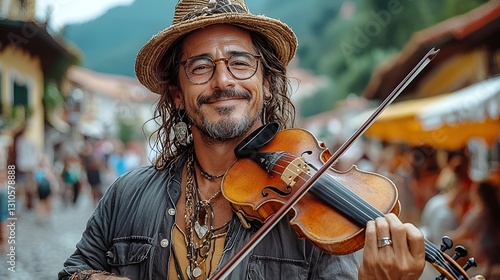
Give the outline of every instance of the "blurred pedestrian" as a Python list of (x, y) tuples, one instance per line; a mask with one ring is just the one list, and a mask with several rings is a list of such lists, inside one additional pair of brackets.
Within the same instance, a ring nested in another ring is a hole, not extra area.
[(426, 204), (421, 215), (421, 223), (420, 228), (428, 240), (437, 245), (440, 245), (443, 236), (448, 234), (457, 228), (463, 213), (462, 209), (467, 199), (464, 190), (464, 185), (458, 181), (455, 184), (442, 188), (440, 192), (431, 198)]
[(464, 213), (464, 207), (467, 203), (467, 189), (463, 174), (465, 161), (463, 154), (458, 151), (447, 151), (443, 150), (438, 152), (438, 161), (440, 162), (441, 170), (436, 180), (435, 188), (438, 193), (427, 201), (421, 215), (421, 229), (427, 239), (437, 245), (440, 245), (443, 236), (448, 234), (457, 228)]
[(463, 183), (464, 171), (465, 160), (463, 155), (458, 151), (444, 151), (446, 157), (444, 166), (442, 167), (438, 177), (436, 181), (436, 188), (438, 192), (444, 193), (452, 189), (457, 185)]
[(36, 193), (36, 186), (33, 179), (33, 175), (38, 163), (39, 157), (39, 152), (34, 142), (26, 133), (24, 128), (17, 136), (15, 142), (15, 151), (16, 159), (15, 163), (16, 167), (16, 185), (20, 196), (24, 197), (26, 209), (33, 209)]
[(124, 152), (124, 159), (125, 167), (126, 171), (128, 171), (136, 168), (141, 166), (142, 164), (141, 154), (138, 147), (138, 144), (134, 142), (131, 142), (126, 145), (126, 148)]
[(64, 185), (62, 191), (63, 200), (65, 203), (70, 202), (74, 204), (77, 202), (81, 188), (81, 182), (82, 168), (79, 159), (76, 155), (68, 154), (70, 155), (65, 156), (63, 170), (61, 175)]
[(39, 163), (37, 168), (34, 173), (34, 178), (37, 187), (38, 201), (36, 208), (37, 212), (37, 220), (40, 222), (47, 222), (50, 218), (52, 211), (52, 195), (58, 188), (58, 183), (57, 179), (47, 158), (48, 157), (43, 156)]
[(472, 207), (466, 214), (460, 226), (450, 234), (455, 244), (463, 244), (471, 253), (480, 265), (481, 274), (487, 279), (500, 279), (500, 222), (498, 218), (500, 214), (499, 186), (494, 184), (489, 181), (484, 181), (472, 185), (471, 196)]
[(90, 187), (92, 199), (95, 204), (99, 201), (102, 195), (102, 186), (101, 169), (105, 169), (106, 165), (102, 156), (97, 151), (94, 145), (91, 141), (88, 141), (82, 155), (82, 161), (83, 167), (85, 171), (87, 181)]
[(414, 199), (414, 205), (419, 212), (421, 212), (428, 200), (436, 194), (436, 182), (440, 172), (440, 168), (437, 161), (435, 150), (431, 147), (423, 144), (422, 146), (414, 147), (408, 152), (407, 156), (409, 157), (412, 168), (411, 182), (409, 182), (409, 188)]

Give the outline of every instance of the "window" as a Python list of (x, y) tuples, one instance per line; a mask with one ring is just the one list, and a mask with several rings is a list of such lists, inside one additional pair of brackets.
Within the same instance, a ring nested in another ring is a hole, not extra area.
[(16, 80), (14, 83), (14, 91), (13, 106), (22, 106), (27, 107), (28, 105), (28, 87), (25, 85), (19, 84)]

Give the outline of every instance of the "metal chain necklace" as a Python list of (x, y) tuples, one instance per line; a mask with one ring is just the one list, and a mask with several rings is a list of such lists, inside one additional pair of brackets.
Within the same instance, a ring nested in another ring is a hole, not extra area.
[[(211, 201), (221, 194), (221, 190), (217, 191), (212, 197), (207, 200), (203, 200), (197, 183), (196, 175), (194, 165), (195, 158), (193, 149), (188, 156), (187, 167), (186, 202), (185, 221), (186, 225), (187, 257), (190, 263), (186, 270), (188, 279), (200, 279), (201, 275), (206, 280), (211, 273), (212, 267), (212, 263), (205, 263), (210, 254), (214, 255), (215, 249), (215, 244), (216, 238), (225, 234), (228, 223), (219, 228), (213, 228), (214, 215)], [(203, 272), (202, 265), (205, 264), (205, 273)]]

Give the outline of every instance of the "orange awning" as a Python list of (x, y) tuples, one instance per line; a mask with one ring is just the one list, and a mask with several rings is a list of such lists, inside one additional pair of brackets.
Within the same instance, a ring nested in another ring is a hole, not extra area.
[(452, 93), (420, 99), (399, 102), (389, 106), (366, 132), (365, 136), (398, 143), (406, 143), (413, 146), (426, 144), (436, 148), (453, 149), (464, 147), (471, 138), (478, 137), (484, 139), (490, 146), (499, 138), (500, 128), (500, 77), (495, 77), (478, 83)]

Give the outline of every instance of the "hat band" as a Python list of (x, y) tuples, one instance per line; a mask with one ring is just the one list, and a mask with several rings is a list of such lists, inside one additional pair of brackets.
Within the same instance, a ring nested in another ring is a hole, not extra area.
[(248, 13), (246, 9), (245, 9), (239, 4), (234, 4), (230, 1), (221, 1), (216, 1), (214, 4), (211, 0), (207, 7), (202, 8), (194, 11), (190, 13), (183, 17), (182, 21), (189, 20), (196, 18), (200, 16), (207, 16), (215, 14), (232, 13)]

